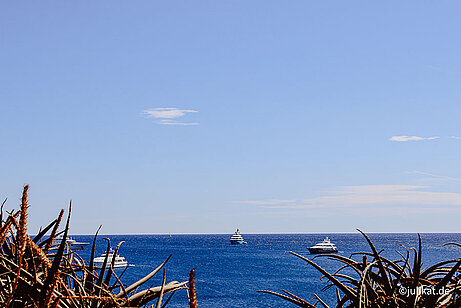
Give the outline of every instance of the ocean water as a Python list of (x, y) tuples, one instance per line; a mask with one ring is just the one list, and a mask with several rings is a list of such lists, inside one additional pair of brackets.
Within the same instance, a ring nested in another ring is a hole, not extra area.
[[(97, 257), (105, 251), (106, 245), (105, 237), (109, 238), (114, 248), (121, 240), (126, 242), (120, 246), (119, 254), (125, 257), (129, 263), (134, 265), (126, 270), (121, 280), (128, 285), (142, 278), (166, 259), (169, 255), (174, 254), (166, 266), (167, 281), (186, 281), (190, 270), (195, 267), (196, 275), (196, 291), (198, 298), (199, 307), (236, 307), (296, 307), (274, 296), (255, 292), (259, 290), (270, 290), (280, 292), (284, 289), (308, 300), (317, 294), (328, 303), (334, 303), (333, 288), (325, 292), (321, 289), (327, 284), (327, 280), (320, 280), (321, 274), (302, 260), (286, 252), (293, 251), (311, 258), (306, 248), (323, 240), (326, 235), (337, 245), (341, 255), (349, 257), (351, 253), (361, 251), (370, 251), (367, 243), (361, 234), (356, 234), (259, 234), (243, 235), (248, 244), (239, 246), (229, 244), (229, 235), (145, 235), (102, 235), (98, 237), (96, 249)], [(461, 257), (461, 248), (441, 245), (448, 242), (461, 242), (461, 233), (455, 234), (422, 234), (423, 250), (423, 267), (442, 260)], [(398, 257), (394, 249), (400, 249), (397, 243), (410, 247), (417, 247), (418, 239), (416, 234), (368, 234), (378, 250), (385, 249), (384, 255), (392, 259)], [(174, 296), (168, 307), (187, 307), (187, 296), (185, 290), (179, 290)], [(338, 268), (338, 263), (324, 258), (317, 258), (316, 262), (329, 271), (333, 271)], [(162, 275), (159, 271), (143, 288), (161, 285)], [(91, 246), (78, 253), (85, 261), (89, 261)], [(77, 236), (72, 237), (81, 241), (92, 242), (93, 236)]]

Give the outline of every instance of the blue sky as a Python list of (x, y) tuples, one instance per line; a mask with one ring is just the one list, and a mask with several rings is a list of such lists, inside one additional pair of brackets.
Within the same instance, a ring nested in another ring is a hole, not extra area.
[(0, 198), (8, 197), (7, 209), (17, 208), (23, 184), (30, 184), (30, 229), (31, 233), (54, 218), (73, 199), (72, 233), (92, 233), (103, 223), (103, 233), (232, 233), (238, 226), (243, 233), (314, 232), (353, 232), (357, 227), (369, 232), (460, 232), (461, 196), (461, 87), (460, 3), (453, 1), (436, 2), (304, 1), (134, 1), (62, 2), (45, 1), (37, 2), (2, 2), (0, 8)]

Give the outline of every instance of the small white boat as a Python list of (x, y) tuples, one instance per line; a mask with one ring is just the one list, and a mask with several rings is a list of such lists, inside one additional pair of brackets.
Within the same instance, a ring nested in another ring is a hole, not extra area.
[(308, 248), (308, 249), (311, 254), (330, 253), (336, 253), (339, 251), (338, 250), (334, 243), (333, 244), (327, 236), (323, 241), (313, 246)]
[[(67, 237), (66, 239), (66, 243), (72, 251), (73, 250), (82, 250), (90, 243), (83, 242), (79, 242), (71, 238), (72, 237)], [(61, 236), (57, 236), (53, 241), (53, 246), (59, 246), (61, 242), (63, 237)]]
[[(128, 262), (126, 261), (124, 257), (119, 255), (115, 255), (115, 253), (111, 248), (108, 255), (108, 256), (106, 268), (109, 268), (112, 262), (112, 259), (115, 258), (114, 267), (115, 268), (120, 268), (129, 266)], [(102, 268), (106, 255), (106, 253), (103, 253), (100, 257), (96, 257), (93, 259), (95, 268)]]
[(237, 229), (235, 233), (231, 236), (230, 241), (232, 245), (240, 245), (247, 244), (246, 240), (245, 242), (244, 240), (240, 233), (239, 229)]

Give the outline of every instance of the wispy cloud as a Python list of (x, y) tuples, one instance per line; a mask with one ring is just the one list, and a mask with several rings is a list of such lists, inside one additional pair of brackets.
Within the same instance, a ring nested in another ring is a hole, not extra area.
[(450, 136), (451, 139), (457, 139), (457, 140), (461, 139), (461, 137), (457, 136)]
[(344, 186), (340, 187), (326, 195), (314, 198), (309, 198), (296, 202), (296, 200), (288, 200), (291, 202), (286, 202), (270, 203), (266, 200), (246, 202), (247, 204), (259, 205), (266, 208), (303, 209), (308, 209), (321, 208), (326, 209), (349, 208), (378, 208), (415, 206), (420, 207), (432, 207), (461, 206), (461, 194), (446, 192), (426, 191), (427, 187), (415, 185), (361, 185), (357, 186)]
[(190, 125), (197, 125), (200, 123), (194, 122), (181, 122), (173, 120), (172, 120), (163, 119), (156, 122), (157, 124), (166, 125), (181, 125), (185, 126)]
[(159, 119), (156, 123), (162, 125), (198, 125), (198, 122), (184, 122), (176, 120), (177, 119), (184, 116), (188, 113), (195, 113), (199, 111), (187, 109), (169, 108), (152, 108), (150, 109), (143, 110), (143, 114), (145, 114), (148, 118), (152, 118)]
[(414, 141), (431, 140), (438, 139), (441, 137), (435, 136), (429, 137), (411, 136), (407, 136), (404, 135), (400, 136), (393, 136), (388, 140), (393, 141), (403, 142), (410, 141)]
[(329, 207), (346, 207), (400, 205), (430, 205), (434, 206), (445, 205), (461, 205), (461, 194), (443, 192), (423, 191), (424, 186), (400, 185), (365, 185), (361, 186), (345, 186), (340, 188), (331, 195), (303, 200), (307, 204), (316, 204)]
[(232, 202), (235, 203), (240, 204), (259, 205), (275, 205), (293, 203), (297, 201), (292, 199), (286, 200), (281, 200), (271, 199), (269, 200), (256, 200), (236, 201)]
[(432, 177), (437, 178), (451, 180), (456, 181), (460, 181), (461, 183), (461, 178), (452, 177), (448, 176), (434, 174), (426, 172), (420, 171), (414, 171), (412, 172), (418, 174)]

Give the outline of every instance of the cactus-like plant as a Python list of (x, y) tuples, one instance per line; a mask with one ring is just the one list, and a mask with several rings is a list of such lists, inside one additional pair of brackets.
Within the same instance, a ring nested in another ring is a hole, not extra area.
[[(129, 286), (125, 286), (113, 270), (115, 258), (108, 265), (107, 258), (99, 272), (95, 270), (93, 261), (97, 231), (93, 242), (90, 261), (88, 265), (74, 252), (67, 249), (66, 242), (70, 221), (71, 206), (70, 206), (64, 230), (58, 233), (58, 229), (64, 212), (63, 209), (57, 218), (42, 230), (32, 239), (27, 234), (27, 197), (28, 185), (24, 189), (20, 211), (10, 213), (3, 220), (3, 202), (0, 212), (0, 307), (47, 307), (80, 308), (141, 307), (157, 298), (157, 307), (165, 307), (173, 294), (178, 290), (187, 288), (187, 281), (183, 282), (173, 281), (166, 283), (164, 274), (163, 285), (139, 291), (137, 289), (163, 268), (172, 255), (144, 278)], [(62, 234), (62, 238), (57, 249), (51, 249), (56, 236)], [(171, 293), (168, 299), (162, 304), (163, 294)], [(50, 229), (52, 230), (49, 238), (44, 238)], [(112, 285), (108, 285), (114, 277), (116, 282)], [(107, 256), (110, 248), (108, 244)]]
[[(359, 252), (352, 254), (349, 258), (336, 254), (327, 254), (318, 256), (339, 262), (341, 266), (339, 270), (333, 273), (328, 272), (312, 260), (294, 252), (289, 251), (289, 253), (299, 258), (319, 271), (329, 282), (325, 289), (336, 286), (336, 307), (380, 308), (385, 307), (448, 307), (452, 308), (461, 307), (461, 258), (443, 261), (422, 270), (422, 247), (421, 238), (418, 234), (418, 249), (413, 248), (409, 249), (400, 245), (404, 249), (404, 253), (397, 251), (401, 258), (396, 260), (389, 260), (381, 255), (382, 251), (378, 252), (375, 246), (366, 234), (360, 230), (358, 230), (365, 238), (372, 252)], [(323, 307), (330, 307), (315, 293), (315, 301), (311, 303), (287, 291), (282, 290), (284, 294), (265, 290), (257, 292), (261, 292), (277, 296), (300, 307), (310, 308), (315, 307), (319, 304)], [(361, 262), (353, 259), (354, 256), (361, 256)], [(347, 270), (356, 274), (350, 275), (343, 274)], [(447, 243), (446, 245), (461, 245), (456, 243)], [(413, 252), (413, 262), (410, 261), (410, 257)]]

